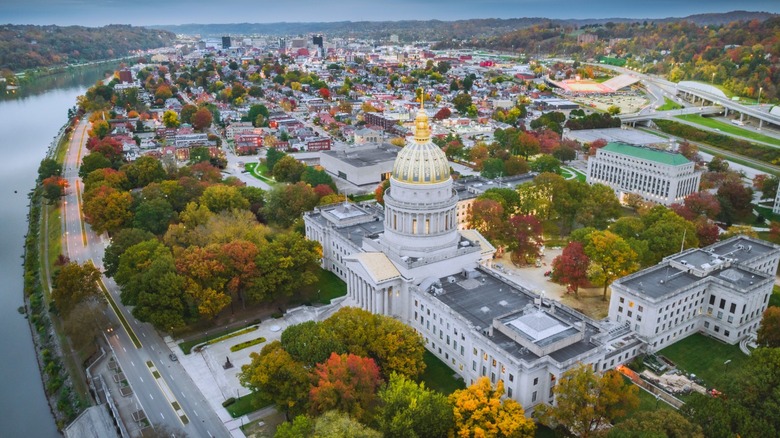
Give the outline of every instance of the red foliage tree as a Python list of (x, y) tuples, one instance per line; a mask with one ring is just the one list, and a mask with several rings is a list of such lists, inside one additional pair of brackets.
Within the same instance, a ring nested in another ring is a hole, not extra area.
[(448, 107), (443, 107), (434, 115), (434, 119), (441, 120), (448, 119), (451, 115), (451, 111)]
[(589, 145), (588, 155), (592, 156), (595, 155), (597, 150), (607, 145), (607, 141), (603, 139), (597, 139), (589, 144), (588, 147)]
[(389, 180), (384, 180), (386, 181), (381, 182), (376, 188), (374, 192), (375, 196), (375, 198), (380, 205), (384, 205), (384, 194), (388, 187), (389, 189)]
[(511, 251), (511, 258), (514, 264), (522, 265), (530, 261), (537, 259), (540, 255), (540, 250), (543, 244), (543, 228), (541, 222), (533, 215), (515, 215), (509, 219), (509, 224), (507, 249)]
[(696, 228), (696, 235), (698, 239), (700, 247), (708, 246), (718, 241), (720, 229), (716, 223), (711, 220), (704, 217), (700, 217), (694, 221)]
[(712, 219), (716, 218), (721, 209), (720, 204), (716, 196), (708, 192), (696, 192), (685, 198), (684, 205), (694, 216), (690, 218), (682, 216), (689, 220), (692, 220), (698, 217), (703, 216)]
[(333, 353), (324, 363), (317, 364), (314, 373), (315, 382), (309, 394), (312, 409), (316, 414), (335, 409), (345, 412), (358, 419), (364, 421), (369, 418), (368, 413), (376, 402), (376, 391), (381, 382), (379, 369), (374, 360), (350, 354), (340, 354)]
[(560, 134), (556, 133), (556, 132), (549, 129), (542, 129), (536, 133), (539, 143), (540, 152), (547, 154), (551, 154), (554, 149), (560, 145)]
[(316, 186), (315, 185), (314, 190), (315, 194), (321, 199), (326, 196), (331, 195), (335, 193), (331, 187), (329, 185), (325, 184), (320, 184)]
[(203, 131), (212, 125), (213, 118), (212, 113), (206, 108), (199, 108), (192, 117), (192, 125), (195, 130), (199, 131)]
[(319, 92), (321, 97), (324, 99), (330, 99), (331, 95), (330, 91), (328, 88), (324, 87), (322, 88), (320, 88)]
[(588, 283), (588, 268), (590, 264), (590, 259), (585, 253), (582, 243), (576, 241), (572, 241), (565, 247), (560, 256), (553, 259), (552, 266), (551, 279), (556, 282), (567, 285), (567, 294), (572, 290), (577, 297), (578, 289)]

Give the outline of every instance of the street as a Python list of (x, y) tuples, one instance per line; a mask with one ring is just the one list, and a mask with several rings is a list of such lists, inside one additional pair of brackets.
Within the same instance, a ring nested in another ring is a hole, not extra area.
[[(142, 345), (137, 349), (126, 330), (113, 312), (108, 312), (114, 330), (108, 338), (109, 344), (140, 404), (153, 424), (165, 424), (174, 431), (181, 430), (191, 437), (224, 437), (231, 436), (223, 422), (231, 419), (226, 412), (218, 414), (211, 409), (204, 397), (181, 366), (167, 357), (171, 352), (165, 341), (150, 324), (138, 322), (120, 303), (120, 289), (113, 280), (103, 276), (103, 283)], [(95, 266), (102, 270), (102, 257), (110, 241), (106, 235), (97, 236), (88, 224), (82, 221), (81, 208), (83, 185), (78, 175), (79, 162), (87, 152), (85, 144), (88, 138), (89, 121), (85, 118), (78, 123), (71, 137), (63, 168), (63, 173), (69, 184), (63, 203), (64, 250), (70, 259), (81, 264), (92, 261)], [(162, 378), (156, 381), (146, 362), (150, 362), (156, 367)], [(185, 421), (176, 414), (172, 406), (173, 401), (178, 402), (184, 414)], [(162, 388), (166, 385), (170, 389), (170, 393), (175, 400), (168, 400)]]

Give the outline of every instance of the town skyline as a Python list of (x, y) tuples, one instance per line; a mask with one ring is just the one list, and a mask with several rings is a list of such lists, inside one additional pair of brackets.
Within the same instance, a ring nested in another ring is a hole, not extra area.
[(156, 25), (303, 22), (438, 20), (450, 21), (467, 19), (536, 17), (554, 19), (579, 19), (614, 18), (657, 19), (711, 13), (721, 13), (739, 10), (780, 13), (780, 3), (767, 0), (749, 0), (736, 5), (732, 2), (721, 0), (710, 1), (696, 0), (682, 3), (666, 0), (650, 3), (633, 1), (621, 2), (612, 0), (586, 4), (580, 1), (564, 0), (554, 8), (539, 0), (495, 0), (486, 3), (401, 0), (375, 7), (353, 0), (336, 2), (304, 0), (289, 2), (252, 2), (245, 0), (232, 0), (220, 3), (171, 1), (163, 4), (146, 0), (135, 2), (128, 13), (128, 6), (119, 2), (90, 0), (57, 1), (53, 0), (35, 0), (24, 2), (9, 2), (0, 6), (0, 14), (8, 24), (103, 26), (109, 24)]

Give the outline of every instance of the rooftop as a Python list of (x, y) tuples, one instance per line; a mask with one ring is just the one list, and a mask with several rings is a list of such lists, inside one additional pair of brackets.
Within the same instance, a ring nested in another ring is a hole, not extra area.
[(690, 162), (683, 155), (651, 148), (630, 145), (623, 143), (614, 142), (607, 145), (601, 150), (629, 156), (645, 160), (652, 161), (663, 164), (676, 166), (686, 164)]
[(335, 150), (323, 151), (322, 154), (331, 156), (354, 167), (360, 167), (371, 166), (387, 162), (394, 162), (400, 150), (398, 147), (388, 144), (383, 144), (379, 145), (370, 143), (364, 147), (351, 148), (344, 150)]

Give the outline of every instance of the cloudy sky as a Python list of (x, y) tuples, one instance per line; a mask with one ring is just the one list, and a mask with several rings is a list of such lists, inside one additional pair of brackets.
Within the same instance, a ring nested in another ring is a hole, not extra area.
[(366, 20), (371, 21), (417, 19), (431, 19), (452, 20), (474, 18), (505, 18), (528, 17), (563, 18), (606, 18), (611, 17), (648, 18), (679, 17), (698, 13), (725, 12), (737, 9), (780, 13), (780, 1), (775, 0), (550, 0), (308, 0), (35, 0), (0, 0), (0, 23), (27, 24), (45, 24), (98, 26), (112, 23), (138, 25), (204, 23), (346, 21)]

